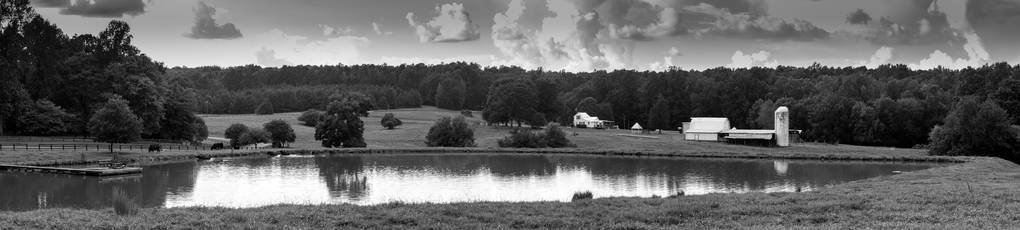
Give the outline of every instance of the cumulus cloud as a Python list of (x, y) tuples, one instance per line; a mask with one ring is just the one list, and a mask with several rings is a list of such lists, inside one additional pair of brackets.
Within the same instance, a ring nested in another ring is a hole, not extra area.
[(319, 24), (317, 25), (322, 31), (323, 38), (324, 37), (336, 37), (343, 36), (354, 35), (354, 30), (350, 26), (338, 28), (323, 24)]
[(995, 60), (1015, 60), (1020, 61), (1020, 59), (1016, 59), (1020, 54), (1020, 0), (969, 0), (966, 4), (965, 18), (986, 47), (990, 52), (991, 57)]
[(136, 16), (145, 13), (145, 9), (146, 3), (141, 0), (76, 0), (71, 4), (63, 4), (56, 1), (42, 1), (55, 7), (67, 6), (59, 12), (66, 15), (76, 15), (86, 17), (119, 18), (125, 15)]
[(374, 22), (371, 23), (374, 32), (378, 35), (380, 36), (387, 35), (392, 35), (392, 32), (390, 31), (383, 31), (378, 23)]
[(885, 46), (878, 49), (867, 61), (862, 61), (858, 63), (858, 65), (865, 66), (869, 68), (875, 68), (881, 65), (888, 64), (891, 59), (892, 59), (893, 55), (894, 48)]
[(771, 59), (771, 53), (767, 51), (761, 51), (754, 53), (744, 54), (743, 52), (738, 50), (734, 54), (731, 58), (731, 63), (726, 67), (736, 68), (761, 67), (773, 67), (778, 65), (778, 61)]
[(952, 69), (959, 69), (971, 66), (979, 66), (987, 63), (990, 59), (990, 55), (983, 47), (983, 45), (977, 35), (973, 33), (969, 33), (965, 35), (967, 43), (963, 46), (967, 54), (966, 58), (954, 58), (940, 50), (936, 50), (927, 57), (916, 64), (907, 65), (913, 69), (931, 69), (940, 67)]
[(830, 33), (805, 20), (796, 19), (789, 21), (769, 16), (756, 16), (750, 13), (736, 13), (724, 8), (719, 8), (706, 3), (702, 3), (698, 5), (683, 7), (685, 19), (692, 19), (684, 22), (688, 29), (699, 35), (716, 35), (735, 38), (810, 41), (828, 38)]
[(33, 0), (32, 3), (34, 6), (44, 8), (59, 8), (66, 7), (70, 5), (70, 0)]
[(872, 20), (872, 17), (862, 9), (857, 9), (857, 10), (849, 14), (846, 18), (846, 22), (850, 24), (861, 25), (865, 25), (869, 24)]
[(412, 12), (407, 13), (406, 18), (410, 26), (415, 29), (420, 42), (424, 43), (429, 42), (453, 42), (470, 41), (479, 39), (480, 35), (476, 28), (477, 26), (473, 24), (469, 14), (464, 8), (463, 4), (457, 3), (450, 3), (435, 7), (438, 15), (430, 20), (426, 23), (417, 23)]
[(289, 61), (283, 59), (277, 58), (274, 50), (267, 49), (263, 46), (260, 50), (255, 53), (257, 64), (266, 67), (276, 67), (288, 65), (293, 65), (293, 63)]
[[(359, 64), (365, 62), (361, 58), (362, 49), (372, 43), (369, 39), (362, 37), (345, 35), (327, 38), (320, 40), (314, 40), (304, 36), (288, 34), (278, 29), (274, 29), (265, 33), (257, 35), (254, 39), (265, 45), (262, 49), (273, 51), (273, 59), (266, 59), (271, 64), (281, 64), (272, 60), (283, 60), (290, 63), (297, 63), (311, 65), (334, 65), (342, 63), (355, 64)], [(259, 50), (262, 54), (262, 57), (267, 57), (268, 52), (263, 52)], [(260, 58), (257, 53), (256, 58)]]
[(662, 61), (656, 61), (649, 64), (647, 70), (656, 71), (664, 71), (669, 69), (669, 68), (674, 66), (673, 58), (679, 56), (683, 56), (677, 47), (672, 47), (666, 51)]
[(946, 44), (957, 47), (963, 44), (964, 39), (961, 32), (951, 27), (947, 15), (939, 9), (937, 4), (931, 0), (903, 0), (901, 1), (890, 1), (886, 3), (892, 12), (890, 16), (878, 18), (867, 23), (854, 23), (866, 28), (860, 35), (874, 44), (881, 45), (925, 45), (934, 44), (939, 45)]
[(242, 37), (241, 32), (231, 23), (227, 23), (220, 25), (218, 25), (213, 17), (216, 13), (216, 9), (202, 2), (198, 2), (198, 6), (193, 10), (195, 14), (195, 23), (191, 29), (191, 33), (184, 35), (187, 37), (195, 39), (233, 39)]

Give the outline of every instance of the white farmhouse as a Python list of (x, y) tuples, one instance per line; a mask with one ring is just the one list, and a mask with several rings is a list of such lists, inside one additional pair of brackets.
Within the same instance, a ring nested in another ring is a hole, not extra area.
[(599, 128), (610, 128), (614, 122), (606, 120), (601, 120), (597, 117), (591, 116), (587, 113), (583, 112), (579, 112), (573, 116), (573, 126), (576, 127)]

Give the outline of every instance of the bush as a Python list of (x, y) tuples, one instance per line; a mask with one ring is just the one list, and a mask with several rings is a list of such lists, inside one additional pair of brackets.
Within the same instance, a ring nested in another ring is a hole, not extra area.
[(317, 123), (321, 118), (323, 116), (324, 112), (319, 110), (313, 109), (309, 109), (301, 114), (298, 119), (298, 120), (302, 122), (302, 125), (311, 127), (315, 127)]
[(459, 116), (455, 118), (447, 117), (440, 118), (430, 129), (426, 137), (426, 144), (430, 147), (475, 147), (473, 130), (469, 126), (463, 116)]
[(501, 147), (524, 148), (545, 148), (549, 147), (553, 148), (570, 147), (575, 146), (566, 138), (566, 134), (559, 127), (557, 123), (549, 124), (543, 132), (533, 132), (527, 129), (520, 128), (511, 130), (510, 135), (498, 141), (498, 145)]
[(398, 126), (402, 125), (402, 121), (396, 118), (394, 114), (390, 113), (386, 113), (383, 117), (380, 122), (382, 126), (388, 129), (393, 129), (397, 126)]
[(575, 192), (573, 195), (571, 200), (572, 202), (582, 200), (588, 200), (593, 199), (593, 194), (589, 191), (585, 191), (581, 192)]
[(283, 147), (285, 143), (291, 143), (296, 140), (296, 136), (294, 131), (288, 123), (282, 120), (273, 120), (263, 125), (264, 130), (265, 130), (269, 133), (272, 144), (274, 148), (279, 148)]
[(498, 141), (498, 145), (501, 147), (526, 148), (544, 148), (548, 147), (545, 135), (541, 133), (536, 133), (524, 128), (516, 128), (510, 131), (510, 136), (504, 138)]
[(944, 120), (944, 125), (936, 127), (929, 136), (931, 143), (930, 155), (963, 155), (999, 157), (1016, 162), (1020, 160), (1020, 144), (1009, 123), (1009, 117), (1004, 109), (991, 101), (980, 102), (974, 97), (966, 97), (956, 103)]

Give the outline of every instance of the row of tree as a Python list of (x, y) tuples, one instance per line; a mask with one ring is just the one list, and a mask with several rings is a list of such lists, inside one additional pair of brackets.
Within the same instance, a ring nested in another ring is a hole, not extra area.
[(310, 109), (324, 109), (329, 102), (329, 97), (338, 92), (357, 92), (365, 95), (370, 98), (374, 108), (386, 109), (409, 108), (416, 108), (422, 106), (422, 99), (420, 94), (416, 89), (405, 90), (389, 86), (361, 85), (326, 85), (322, 86), (282, 86), (254, 89), (248, 89), (232, 91), (223, 89), (217, 89), (197, 90), (197, 99), (194, 105), (200, 113), (217, 114), (266, 114), (304, 111)]

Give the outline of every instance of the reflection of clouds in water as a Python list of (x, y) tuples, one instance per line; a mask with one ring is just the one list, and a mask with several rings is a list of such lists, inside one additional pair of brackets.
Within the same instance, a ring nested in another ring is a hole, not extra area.
[[(282, 158), (273, 158), (256, 168), (248, 167), (242, 164), (212, 163), (199, 165), (199, 173), (192, 192), (167, 196), (166, 207), (198, 206), (253, 207), (284, 203), (297, 204), (316, 204), (327, 203), (331, 200), (328, 191), (319, 177), (318, 169), (312, 164), (307, 164), (303, 167), (297, 167), (281, 164)], [(242, 161), (251, 159), (236, 159)]]

